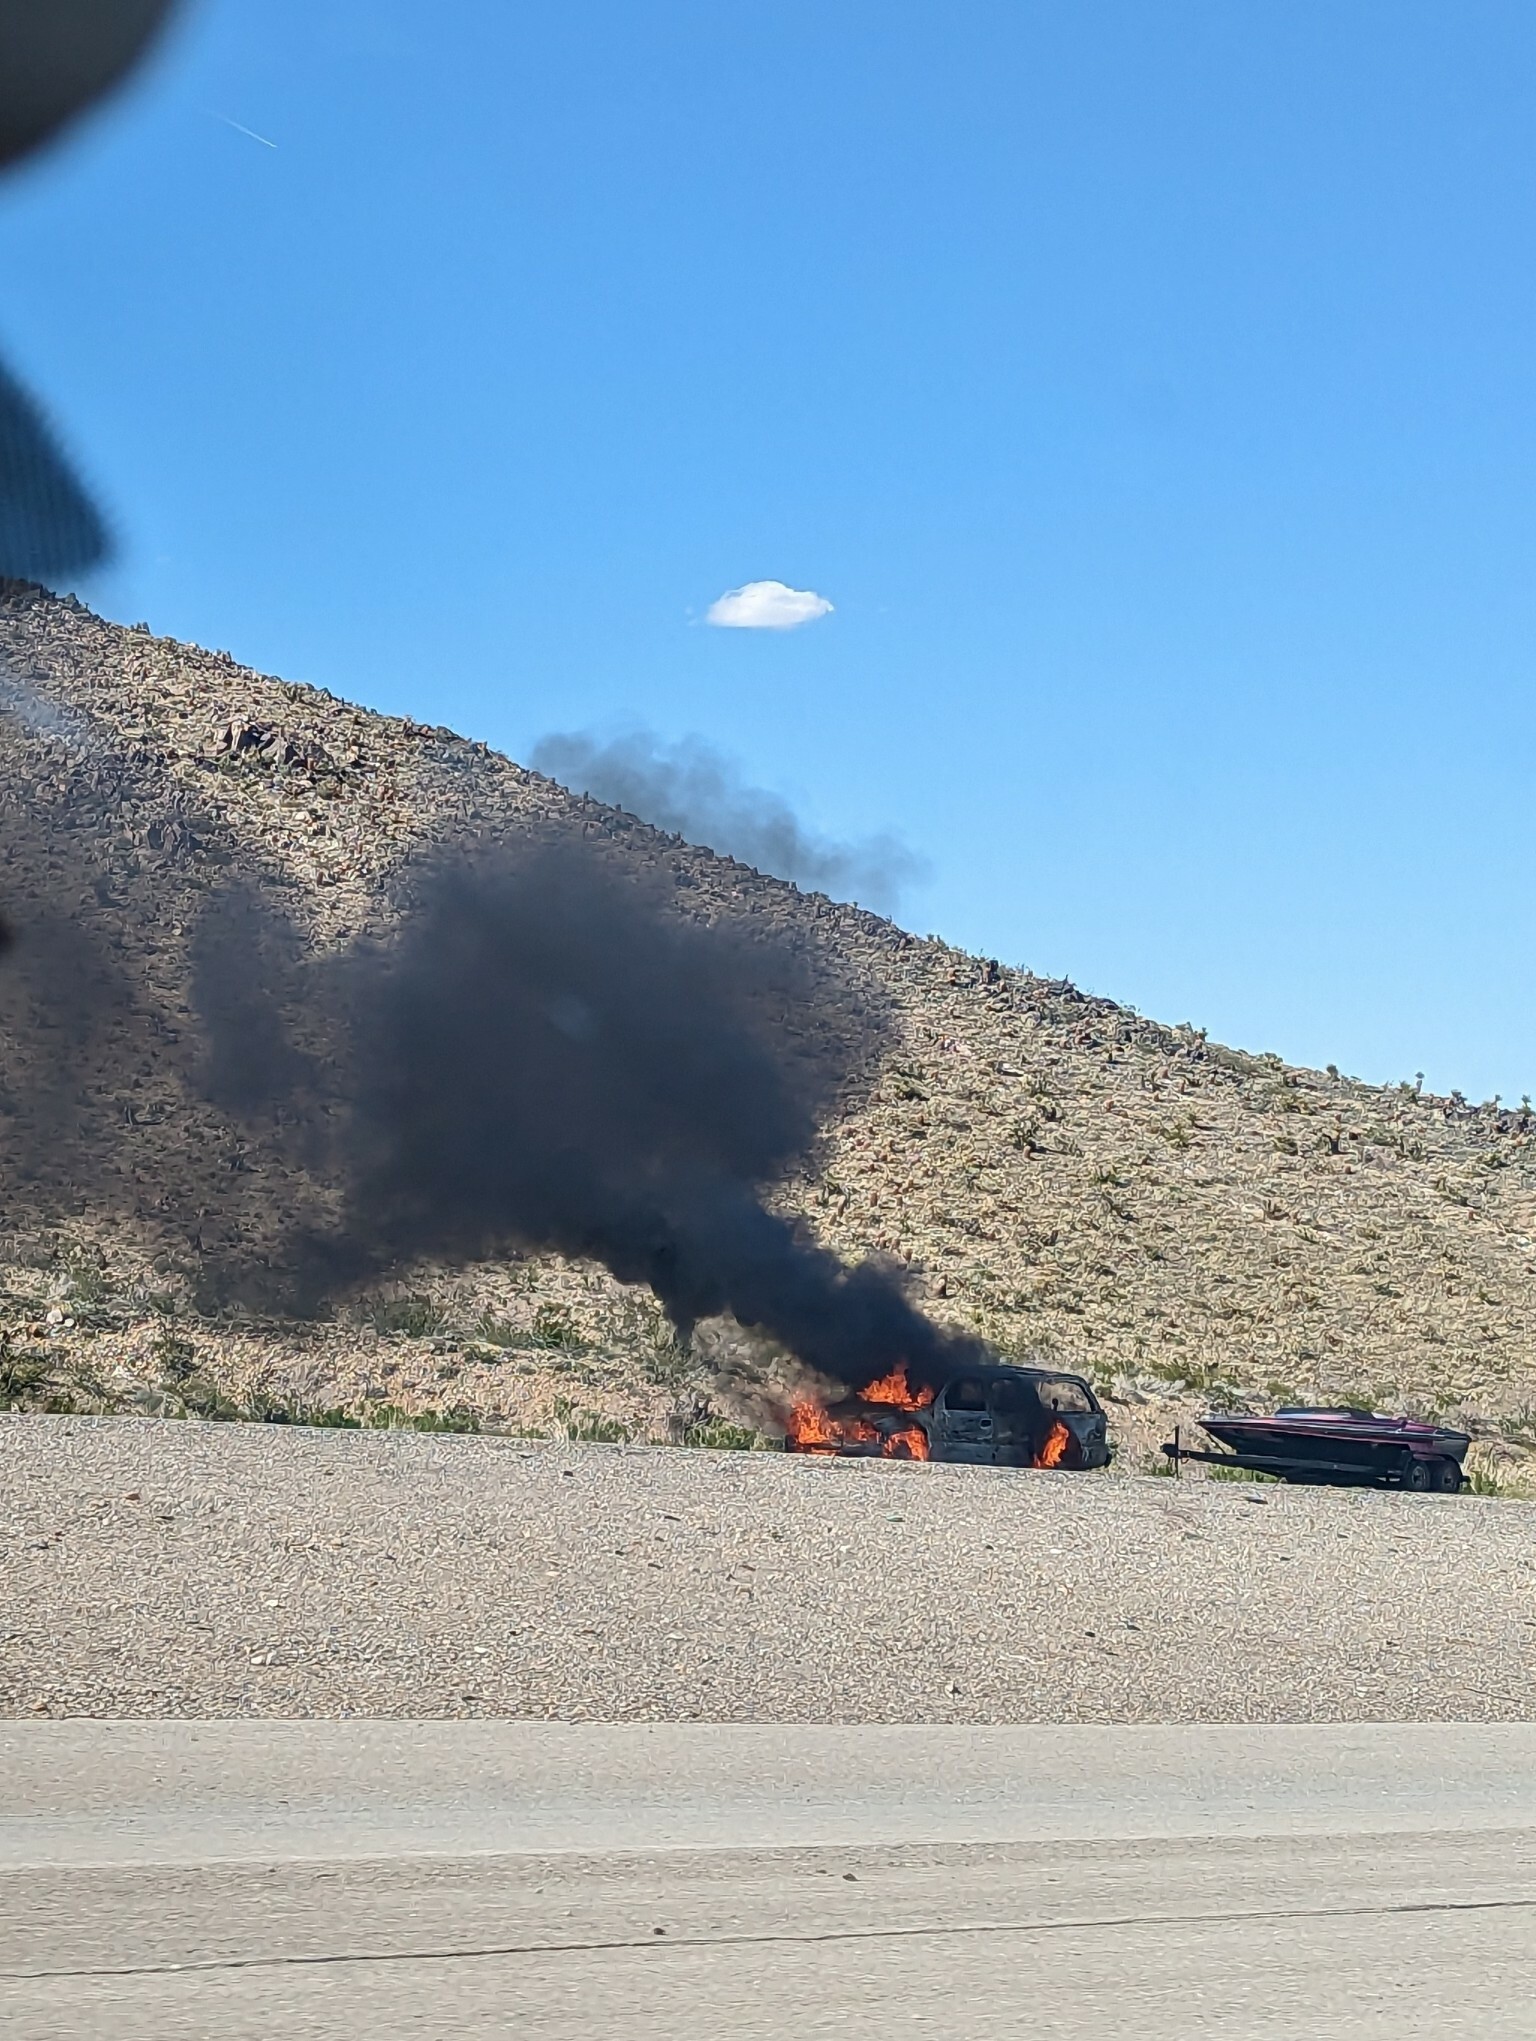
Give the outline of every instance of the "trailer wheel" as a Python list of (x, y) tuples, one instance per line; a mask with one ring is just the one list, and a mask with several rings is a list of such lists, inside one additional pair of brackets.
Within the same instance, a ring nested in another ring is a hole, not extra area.
[(1415, 1492), (1426, 1492), (1432, 1487), (1432, 1472), (1429, 1464), (1421, 1459), (1410, 1457), (1404, 1465), (1401, 1478), (1401, 1485), (1404, 1490)]
[(1454, 1461), (1444, 1457), (1434, 1462), (1431, 1471), (1433, 1488), (1438, 1492), (1455, 1494), (1463, 1485), (1463, 1469)]

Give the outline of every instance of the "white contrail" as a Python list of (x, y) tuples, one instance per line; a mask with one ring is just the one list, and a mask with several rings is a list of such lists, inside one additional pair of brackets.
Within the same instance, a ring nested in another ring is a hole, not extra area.
[(275, 150), (279, 145), (226, 115), (220, 114), (215, 116), (232, 128), (267, 147)]

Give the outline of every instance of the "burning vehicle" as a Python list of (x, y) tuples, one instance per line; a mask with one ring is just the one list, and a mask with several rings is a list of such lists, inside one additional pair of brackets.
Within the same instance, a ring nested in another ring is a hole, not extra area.
[(946, 1461), (1011, 1467), (1085, 1470), (1106, 1467), (1111, 1456), (1105, 1415), (1089, 1384), (1080, 1377), (1040, 1368), (967, 1361), (934, 1385), (913, 1384), (904, 1364), (846, 1397), (828, 1403), (808, 1396), (794, 1404), (786, 1423), (785, 1451), (802, 1454)]
[(1176, 1471), (1185, 1459), (1273, 1474), (1285, 1482), (1388, 1486), (1414, 1491), (1459, 1492), (1464, 1480), (1462, 1464), (1472, 1439), (1466, 1432), (1404, 1417), (1383, 1416), (1360, 1408), (1284, 1408), (1269, 1416), (1224, 1412), (1207, 1413), (1199, 1425), (1226, 1450), (1215, 1452), (1184, 1446), (1178, 1429), (1163, 1449)]

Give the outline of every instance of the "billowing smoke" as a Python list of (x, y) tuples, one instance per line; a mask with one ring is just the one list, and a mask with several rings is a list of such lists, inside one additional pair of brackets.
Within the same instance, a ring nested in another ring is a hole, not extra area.
[(925, 862), (895, 835), (885, 833), (847, 842), (825, 839), (807, 830), (781, 795), (745, 783), (733, 761), (696, 736), (668, 746), (652, 733), (639, 731), (603, 740), (589, 733), (551, 733), (538, 741), (529, 760), (533, 768), (573, 790), (618, 807), (663, 830), (812, 891), (854, 900), (883, 912), (894, 912), (905, 890), (927, 876)]
[(417, 1256), (464, 1263), (527, 1247), (596, 1259), (622, 1281), (649, 1283), (679, 1328), (720, 1313), (774, 1336), (813, 1368), (855, 1386), (905, 1357), (915, 1378), (935, 1374), (959, 1349), (911, 1307), (892, 1275), (871, 1264), (850, 1269), (765, 1204), (763, 1191), (812, 1150), (824, 1111), (879, 1043), (882, 1023), (867, 996), (830, 983), (746, 924), (689, 922), (667, 898), (573, 843), (436, 871), (389, 942), (365, 944), (315, 974), (288, 1015), (330, 1052), (308, 1056), (279, 1040), (271, 1003), (249, 992), (253, 974), (230, 971), (228, 957), (251, 954), (248, 930), (225, 951), (215, 922), (204, 936), (198, 991), (215, 1070), (248, 1109), (330, 1129), (328, 1173), (344, 1190), (339, 1223), (298, 1243), (292, 1258), (311, 1300)]
[[(0, 812), (0, 863), (25, 881), (14, 967), (0, 977), (0, 1115), (7, 1121), (7, 1184), (45, 1208), (184, 1216), (200, 1250), (219, 1207), (239, 1204), (211, 1182), (247, 1160), (189, 1112), (179, 1083), (195, 1067), (206, 1101), (259, 1125), (261, 1141), (333, 1195), (333, 1218), (294, 1234), (287, 1261), (310, 1304), (379, 1270), (421, 1256), (461, 1263), (528, 1246), (598, 1259), (622, 1280), (649, 1282), (681, 1329), (718, 1312), (771, 1333), (810, 1365), (855, 1387), (904, 1358), (914, 1381), (934, 1377), (967, 1347), (930, 1326), (879, 1267), (847, 1268), (764, 1202), (765, 1190), (811, 1152), (823, 1114), (879, 1040), (872, 1004), (744, 923), (701, 925), (573, 846), (441, 869), (419, 891), (394, 940), (360, 945), (338, 963), (315, 963), (286, 924), (237, 893), (203, 919), (194, 957), (201, 1039), (184, 1043), (174, 994), (118, 941), (116, 887), (148, 858), (167, 860), (165, 914), (185, 906), (196, 844), (183, 816), (170, 812), (131, 849), (117, 840), (133, 787), (13, 674), (0, 701), (29, 741), (63, 753), (28, 775), (29, 796), (54, 823), (33, 842)], [(749, 786), (708, 746), (560, 736), (539, 746), (539, 768), (679, 834), (808, 887), (889, 907), (922, 867), (895, 837), (832, 843), (806, 833), (782, 798)], [(130, 70), (172, 10), (173, 0), (57, 0), (0, 10), (0, 166), (40, 146)], [(109, 535), (29, 394), (0, 366), (0, 576), (68, 578), (103, 559)]]

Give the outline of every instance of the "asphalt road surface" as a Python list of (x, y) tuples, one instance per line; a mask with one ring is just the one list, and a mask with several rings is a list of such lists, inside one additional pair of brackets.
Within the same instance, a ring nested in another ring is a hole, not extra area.
[(37, 1722), (0, 1727), (0, 2026), (10, 2041), (314, 2041), (314, 2037), (681, 2041), (1089, 2036), (1532, 2036), (1530, 1982), (1536, 1927), (1536, 1725), (845, 1728), (477, 1722)]

